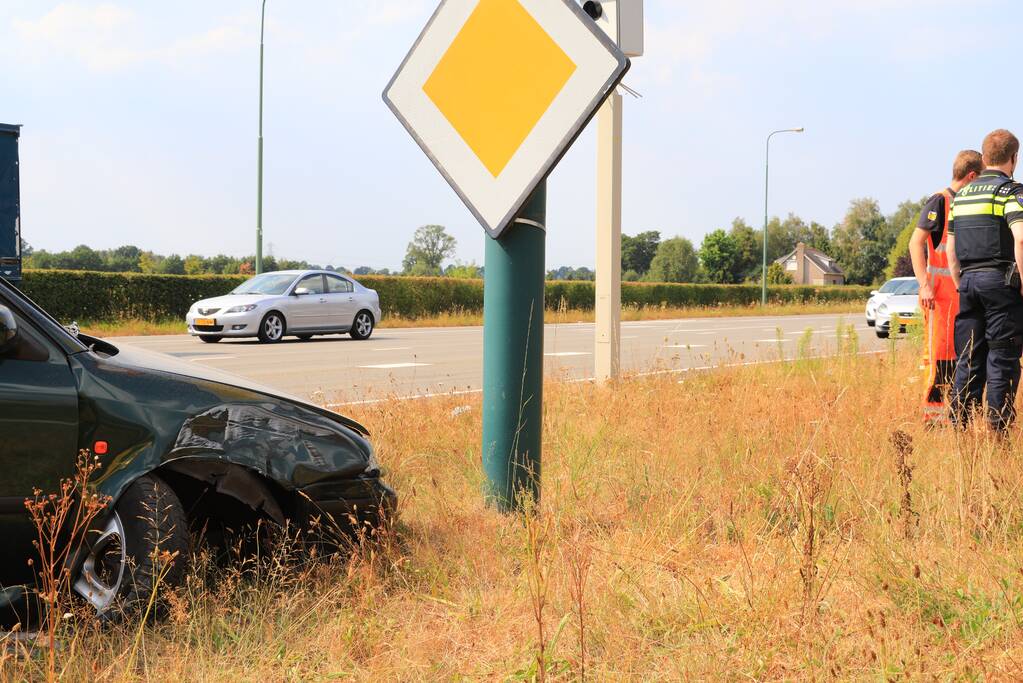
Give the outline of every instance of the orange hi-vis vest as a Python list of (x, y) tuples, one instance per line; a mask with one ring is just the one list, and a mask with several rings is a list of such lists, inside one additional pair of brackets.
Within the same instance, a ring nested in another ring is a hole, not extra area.
[(954, 322), (959, 310), (959, 296), (951, 275), (947, 250), (948, 222), (953, 196), (948, 188), (941, 191), (944, 198), (944, 220), (939, 242), (935, 244), (933, 234), (927, 241), (927, 276), (934, 293), (934, 309), (924, 311), (925, 333), (923, 368), (925, 374), (924, 418), (927, 423), (945, 423), (949, 417), (945, 400), (951, 387), (951, 375), (956, 355), (954, 345)]

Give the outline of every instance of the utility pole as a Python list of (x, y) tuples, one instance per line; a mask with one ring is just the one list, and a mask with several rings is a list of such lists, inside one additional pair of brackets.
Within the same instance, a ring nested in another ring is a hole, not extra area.
[(609, 96), (598, 112), (597, 185), (597, 202), (595, 310), (595, 376), (598, 382), (604, 382), (618, 378), (620, 371), (621, 266), (622, 152), (622, 96), (616, 91)]
[(256, 241), (256, 255), (255, 271), (258, 275), (263, 272), (262, 263), (262, 201), (263, 179), (263, 106), (264, 72), (264, 40), (265, 10), (266, 0), (262, 0), (259, 64), (259, 101), (257, 159), (257, 192)]

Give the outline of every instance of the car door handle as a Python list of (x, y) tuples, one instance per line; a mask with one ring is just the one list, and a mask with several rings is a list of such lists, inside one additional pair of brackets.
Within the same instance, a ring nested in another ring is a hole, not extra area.
[(354, 298), (353, 296), (349, 296), (348, 300), (353, 302)]
[(327, 301), (326, 298), (321, 297), (320, 299), (319, 297), (319, 302), (321, 303), (325, 303)]

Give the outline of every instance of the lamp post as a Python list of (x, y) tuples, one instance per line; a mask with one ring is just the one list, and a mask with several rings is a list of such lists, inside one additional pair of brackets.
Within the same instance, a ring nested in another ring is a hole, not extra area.
[(259, 104), (257, 156), (257, 178), (256, 255), (255, 270), (256, 274), (262, 273), (262, 199), (263, 177), (263, 78), (265, 10), (266, 0), (262, 0), (261, 14), (260, 45), (259, 62)]
[(767, 137), (766, 143), (765, 166), (765, 203), (763, 233), (763, 252), (762, 275), (762, 305), (766, 307), (767, 299), (767, 241), (768, 219), (768, 195), (769, 173), (769, 160), (770, 140), (775, 134), (788, 132), (795, 133), (800, 133), (804, 132), (804, 127), (783, 129), (771, 132)]

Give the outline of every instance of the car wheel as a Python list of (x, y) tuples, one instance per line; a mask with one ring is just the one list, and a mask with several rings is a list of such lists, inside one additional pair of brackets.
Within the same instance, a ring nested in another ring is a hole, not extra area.
[(88, 539), (85, 557), (74, 584), (75, 591), (89, 602), (100, 616), (136, 615), (146, 611), (160, 586), (175, 586), (183, 580), (188, 559), (190, 540), (188, 524), (182, 504), (168, 485), (154, 475), (145, 475), (134, 481), (124, 493), (104, 526)]
[(286, 329), (284, 317), (275, 311), (271, 311), (265, 315), (260, 324), (258, 335), (259, 340), (264, 343), (274, 343), (279, 342), (283, 337)]
[(313, 336), (312, 334), (299, 334), (301, 335), (296, 335), (298, 339), (302, 341), (306, 341), (310, 340)]
[(364, 340), (370, 337), (374, 328), (374, 321), (372, 315), (367, 311), (363, 310), (356, 315), (350, 332), (352, 338), (358, 340)]
[(889, 337), (889, 333), (888, 330), (883, 330), (878, 327), (875, 331), (877, 337), (884, 339)]
[(200, 335), (199, 337), (202, 342), (209, 343), (216, 343), (221, 341), (223, 337), (218, 335)]

